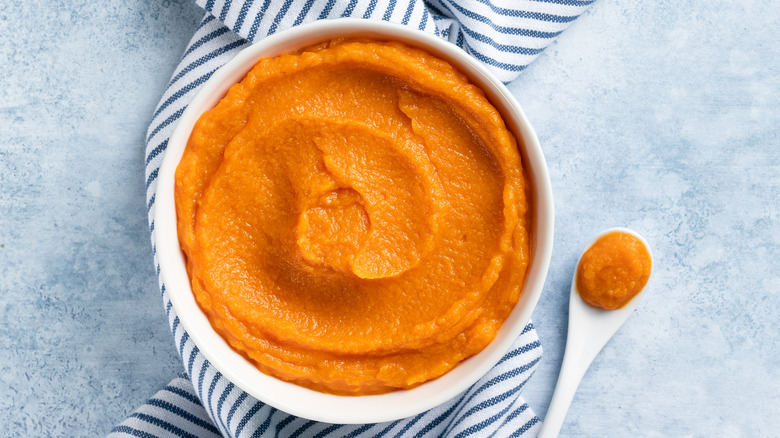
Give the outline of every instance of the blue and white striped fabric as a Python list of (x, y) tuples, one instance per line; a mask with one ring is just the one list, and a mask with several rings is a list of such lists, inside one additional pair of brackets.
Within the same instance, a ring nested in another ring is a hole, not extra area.
[[(219, 68), (250, 43), (281, 30), (311, 21), (349, 16), (396, 22), (434, 33), (459, 46), (486, 65), (503, 81), (511, 81), (581, 13), (593, 0), (240, 0), (196, 0), (207, 12), (185, 52), (153, 116), (146, 141), (146, 169), (147, 203), (150, 231), (155, 230), (153, 222), (157, 174), (170, 136), (178, 119), (201, 85)], [(181, 326), (160, 278), (160, 289), (175, 341), (187, 373), (174, 380), (113, 430), (109, 436), (166, 437), (209, 437), (312, 436), (316, 437), (435, 436), (459, 437), (472, 436), (535, 436), (541, 422), (518, 395), (534, 371), (543, 352), (532, 324), (527, 326), (511, 350), (494, 369), (467, 391), (441, 406), (414, 417), (389, 423), (358, 425), (338, 425), (319, 423), (288, 415), (254, 399), (225, 378), (206, 360)]]

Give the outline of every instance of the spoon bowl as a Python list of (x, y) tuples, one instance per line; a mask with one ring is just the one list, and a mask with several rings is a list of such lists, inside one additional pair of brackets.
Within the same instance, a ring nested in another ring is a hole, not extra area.
[[(647, 288), (647, 284), (627, 303), (622, 307), (611, 310), (596, 308), (583, 301), (577, 289), (577, 268), (573, 274), (570, 296), (568, 334), (564, 356), (559, 377), (551, 403), (539, 434), (539, 438), (554, 437), (558, 435), (579, 383), (595, 357), (635, 310)], [(642, 236), (630, 229), (617, 227), (605, 230), (591, 240), (579, 258), (576, 266), (579, 267), (582, 256), (601, 237), (614, 232), (629, 234), (640, 240), (645, 247), (652, 262), (652, 252), (649, 244)]]

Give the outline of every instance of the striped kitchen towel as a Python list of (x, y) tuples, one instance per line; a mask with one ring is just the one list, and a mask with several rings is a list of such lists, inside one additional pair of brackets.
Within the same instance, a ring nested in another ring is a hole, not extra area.
[[(196, 0), (207, 11), (190, 42), (153, 116), (146, 141), (146, 168), (147, 206), (150, 228), (153, 233), (156, 178), (170, 136), (178, 119), (199, 88), (215, 71), (252, 42), (284, 29), (311, 21), (349, 16), (400, 23), (433, 33), (457, 45), (485, 64), (497, 77), (506, 82), (513, 79), (580, 14), (589, 6), (590, 0)], [(540, 361), (542, 350), (532, 324), (527, 326), (510, 351), (493, 370), (464, 393), (443, 405), (411, 418), (387, 423), (359, 425), (324, 424), (288, 415), (254, 399), (225, 378), (201, 354), (179, 322), (160, 277), (160, 288), (173, 335), (186, 372), (152, 397), (149, 401), (111, 431), (110, 437), (205, 437), (222, 435), (228, 437), (291, 436), (339, 437), (398, 436), (536, 436), (540, 421), (518, 395)]]

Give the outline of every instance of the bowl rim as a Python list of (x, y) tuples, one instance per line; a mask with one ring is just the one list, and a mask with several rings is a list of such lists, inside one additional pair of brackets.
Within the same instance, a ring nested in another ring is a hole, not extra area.
[[(353, 18), (343, 18), (313, 22), (281, 31), (247, 47), (215, 72), (196, 94), (181, 116), (170, 138), (157, 178), (153, 239), (155, 244), (162, 283), (182, 326), (203, 355), (227, 379), (257, 399), (287, 413), (317, 421), (346, 424), (376, 423), (406, 418), (428, 410), (453, 398), (467, 389), (488, 372), (509, 350), (526, 325), (541, 294), (551, 258), (554, 222), (552, 191), (546, 162), (537, 137), (516, 99), (488, 69), (460, 48), (432, 34), (390, 22)], [(279, 54), (329, 39), (343, 36), (356, 36), (399, 41), (421, 48), (452, 63), (482, 89), (500, 112), (510, 130), (516, 135), (523, 160), (524, 172), (529, 175), (532, 212), (532, 255), (521, 297), (495, 338), (483, 351), (462, 362), (446, 374), (414, 388), (377, 395), (346, 396), (323, 393), (283, 381), (261, 372), (250, 362), (231, 348), (213, 328), (193, 296), (178, 238), (174, 197), (174, 175), (194, 124), (203, 112), (213, 107), (234, 83), (239, 82), (260, 58)]]

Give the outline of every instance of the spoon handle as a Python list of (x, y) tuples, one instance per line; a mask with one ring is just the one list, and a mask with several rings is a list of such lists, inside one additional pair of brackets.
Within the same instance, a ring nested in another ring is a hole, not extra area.
[(582, 361), (579, 349), (575, 352), (571, 348), (567, 348), (564, 354), (560, 375), (549, 407), (541, 429), (538, 438), (553, 438), (558, 436), (571, 403), (579, 385), (591, 361)]
[(570, 298), (569, 325), (565, 350), (558, 381), (546, 416), (539, 434), (540, 438), (556, 437), (559, 433), (573, 398), (584, 375), (595, 358), (612, 336), (623, 323), (633, 309), (629, 308), (622, 312), (608, 311), (591, 307), (584, 303), (573, 290)]

